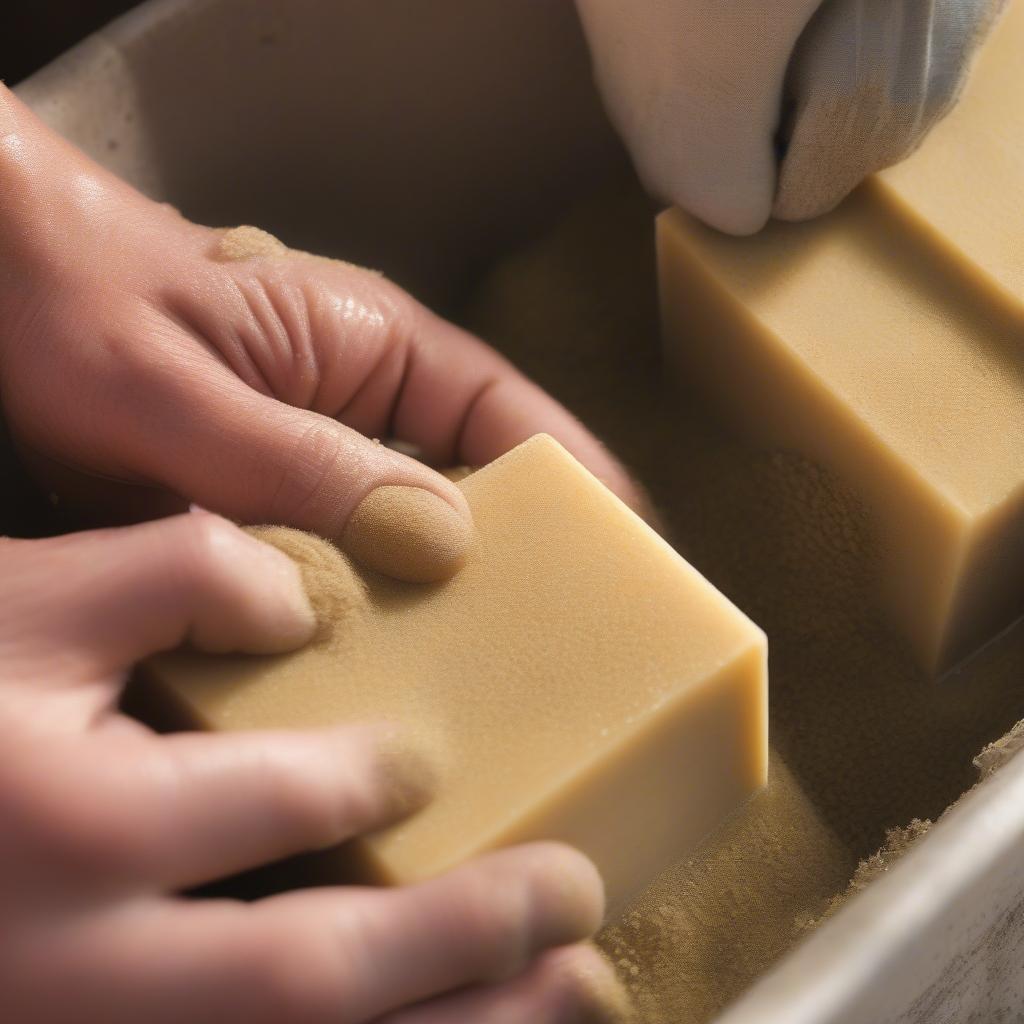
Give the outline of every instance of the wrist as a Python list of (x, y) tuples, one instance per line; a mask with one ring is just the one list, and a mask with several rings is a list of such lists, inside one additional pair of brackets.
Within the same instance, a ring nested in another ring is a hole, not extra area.
[(49, 219), (44, 196), (55, 161), (44, 149), (44, 140), (33, 116), (7, 88), (0, 83), (0, 251), (3, 255), (0, 265), (0, 356), (9, 337), (18, 332), (25, 310), (33, 305), (46, 275), (49, 236), (52, 232), (52, 202)]
[(0, 313), (0, 373), (5, 350), (19, 338), (40, 307), (58, 289), (70, 288), (97, 271), (97, 256), (118, 217), (112, 216), (119, 192), (128, 187), (92, 163), (80, 151), (53, 132), (7, 88), (0, 84)]
[(11, 272), (17, 272), (45, 235), (45, 208), (41, 199), (57, 162), (46, 150), (45, 129), (8, 88), (0, 84), (0, 244), (5, 257), (0, 272), (0, 285)]

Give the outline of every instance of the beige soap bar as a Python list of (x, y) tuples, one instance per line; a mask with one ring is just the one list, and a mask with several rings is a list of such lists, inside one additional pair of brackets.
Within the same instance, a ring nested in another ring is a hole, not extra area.
[(834, 213), (809, 224), (773, 224), (754, 239), (733, 239), (714, 233), (678, 211), (665, 212), (658, 221), (659, 272), (663, 323), (669, 353), (686, 375), (722, 398), (757, 440), (769, 445), (795, 448), (831, 468), (861, 495), (882, 540), (881, 597), (923, 663), (933, 673), (951, 667), (1024, 611), (1024, 306), (1007, 298), (1024, 286), (1024, 119), (1019, 56), (1024, 50), (1024, 5), (1017, 3), (984, 52), (962, 107), (907, 165), (861, 187)]
[(317, 569), (307, 575), (332, 623), (328, 634), (300, 653), (276, 658), (215, 657), (179, 652), (152, 662), (150, 683), (172, 697), (195, 723), (211, 728), (304, 727), (367, 719), (396, 721), (438, 754), (446, 767), (435, 801), (407, 821), (359, 842), (355, 851), (361, 878), (392, 883), (425, 879), (485, 850), (539, 838), (563, 839), (591, 855), (605, 877), (611, 906), (618, 903), (685, 851), (766, 781), (766, 642), (763, 633), (553, 440), (540, 434), (459, 483), (473, 512), (478, 539), (466, 565), (451, 581), (426, 587), (357, 574), (334, 547), (294, 531), (278, 531), (278, 543)]
[(911, 216), (956, 250), (1010, 302), (1019, 307), (1024, 298), (1024, 202), (1020, 201), (1024, 184), (1024, 77), (1020, 63), (1024, 48), (1024, 0), (1013, 0), (981, 52), (958, 106), (930, 134), (923, 146), (904, 162), (880, 174), (875, 184), (895, 215)]

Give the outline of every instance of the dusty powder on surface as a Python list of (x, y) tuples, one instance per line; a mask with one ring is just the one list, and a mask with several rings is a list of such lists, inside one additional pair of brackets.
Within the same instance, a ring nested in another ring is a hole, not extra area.
[(899, 823), (935, 818), (975, 782), (972, 757), (1024, 716), (1024, 628), (1013, 629), (940, 683), (924, 677), (872, 607), (878, 552), (871, 524), (851, 496), (824, 471), (792, 453), (756, 451), (733, 440), (698, 399), (665, 381), (660, 360), (653, 253), (653, 209), (632, 184), (624, 184), (587, 199), (547, 236), (501, 263), (482, 280), (460, 318), (568, 405), (631, 466), (651, 492), (673, 541), (689, 560), (767, 631), (770, 640), (772, 780), (768, 790), (730, 820), (692, 857), (666, 871), (600, 938), (651, 1024), (698, 1024), (709, 1020), (801, 937), (801, 923), (821, 918), (831, 900)]
[(299, 565), (305, 589), (317, 617), (318, 631), (313, 643), (331, 643), (335, 634), (344, 631), (346, 622), (356, 615), (366, 600), (366, 587), (361, 576), (341, 551), (314, 536), (297, 530), (272, 526), (245, 528), (255, 537), (274, 546), (289, 556)]
[[(907, 826), (887, 829), (885, 844), (875, 853), (860, 862), (846, 889), (829, 900), (822, 915), (802, 923), (801, 927), (807, 930), (812, 929), (836, 912), (853, 897), (894, 866), (916, 842), (929, 832), (933, 823), (927, 819), (923, 820), (915, 818)], [(978, 785), (1000, 769), (1024, 747), (1024, 721), (1019, 721), (1003, 736), (988, 745), (972, 760), (978, 772)], [(940, 814), (940, 821), (976, 787), (972, 786)]]
[(345, 551), (364, 566), (400, 580), (423, 583), (447, 579), (463, 564), (473, 541), (473, 526), (470, 514), (458, 510), (437, 494), (418, 486), (377, 486), (360, 502), (349, 518), (340, 542)]
[(930, 820), (914, 818), (907, 827), (895, 827), (887, 830), (885, 843), (875, 853), (860, 861), (847, 887), (841, 892), (830, 898), (820, 916), (798, 921), (798, 929), (806, 931), (812, 930), (834, 914), (851, 899), (892, 868), (917, 841), (929, 832), (933, 824)]
[(258, 258), (267, 258), (283, 256), (297, 257), (322, 263), (327, 266), (346, 267), (377, 276), (382, 276), (379, 271), (365, 267), (360, 267), (346, 261), (290, 247), (266, 230), (250, 225), (242, 225), (232, 228), (221, 229), (211, 257), (220, 262), (232, 262)]
[(1024, 721), (1018, 721), (1007, 734), (985, 747), (975, 758), (973, 763), (979, 773), (980, 781), (983, 781), (1006, 764), (1011, 758), (1024, 748)]
[(793, 943), (795, 922), (810, 898), (820, 898), (832, 887), (844, 885), (851, 863), (845, 848), (824, 823), (779, 755), (772, 755), (769, 788), (729, 821), (691, 858), (666, 870), (600, 938), (601, 947), (618, 969), (644, 1021), (688, 1021), (707, 1019), (721, 1004), (721, 992), (740, 989)]
[(260, 257), (266, 257), (284, 255), (289, 251), (287, 246), (267, 231), (250, 225), (243, 225), (226, 230), (220, 235), (215, 252), (215, 258), (221, 261), (228, 262)]

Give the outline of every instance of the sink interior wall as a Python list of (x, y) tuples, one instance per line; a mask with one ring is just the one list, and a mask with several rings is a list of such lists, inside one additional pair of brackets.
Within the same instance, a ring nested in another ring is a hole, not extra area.
[[(592, 85), (587, 52), (572, 4), (532, 0), (435, 0), (426, 10), (402, 0), (162, 0), (142, 6), (105, 34), (116, 49), (68, 87), (46, 70), (22, 88), (29, 99), (61, 93), (65, 109), (54, 111), (60, 129), (119, 172), (199, 222), (223, 225), (256, 222), (293, 245), (383, 269), (429, 302), (444, 301), (484, 261), (544, 225), (572, 195), (627, 163)], [(118, 96), (93, 103), (88, 93), (104, 75), (119, 80)]]

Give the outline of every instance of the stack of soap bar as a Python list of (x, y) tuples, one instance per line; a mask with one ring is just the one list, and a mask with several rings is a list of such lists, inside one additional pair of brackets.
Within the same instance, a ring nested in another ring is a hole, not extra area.
[(660, 295), (668, 354), (684, 375), (716, 395), (761, 444), (794, 448), (828, 466), (857, 491), (875, 520), (883, 552), (881, 597), (927, 670), (947, 670), (1024, 612), (1024, 205), (1024, 85), (1018, 56), (1024, 49), (1024, 4), (1018, 2), (982, 55), (962, 107), (906, 165), (862, 186), (836, 212), (808, 224), (773, 224), (755, 238), (735, 239), (715, 233), (678, 211), (667, 211), (658, 221)]
[(766, 780), (766, 642), (763, 633), (553, 440), (541, 434), (459, 483), (473, 512), (477, 540), (465, 567), (450, 581), (425, 587), (357, 573), (330, 544), (285, 530), (277, 542), (315, 570), (306, 574), (321, 610), (326, 600), (332, 628), (304, 651), (276, 658), (214, 657), (179, 651), (151, 662), (147, 681), (196, 725), (216, 729), (318, 726), (355, 720), (392, 720), (438, 754), (446, 767), (438, 797), (409, 820), (357, 843), (338, 864), (358, 864), (357, 879), (401, 884), (431, 876), (483, 851), (539, 838), (561, 839), (588, 853), (603, 873), (611, 906), (619, 903), (694, 844)]

